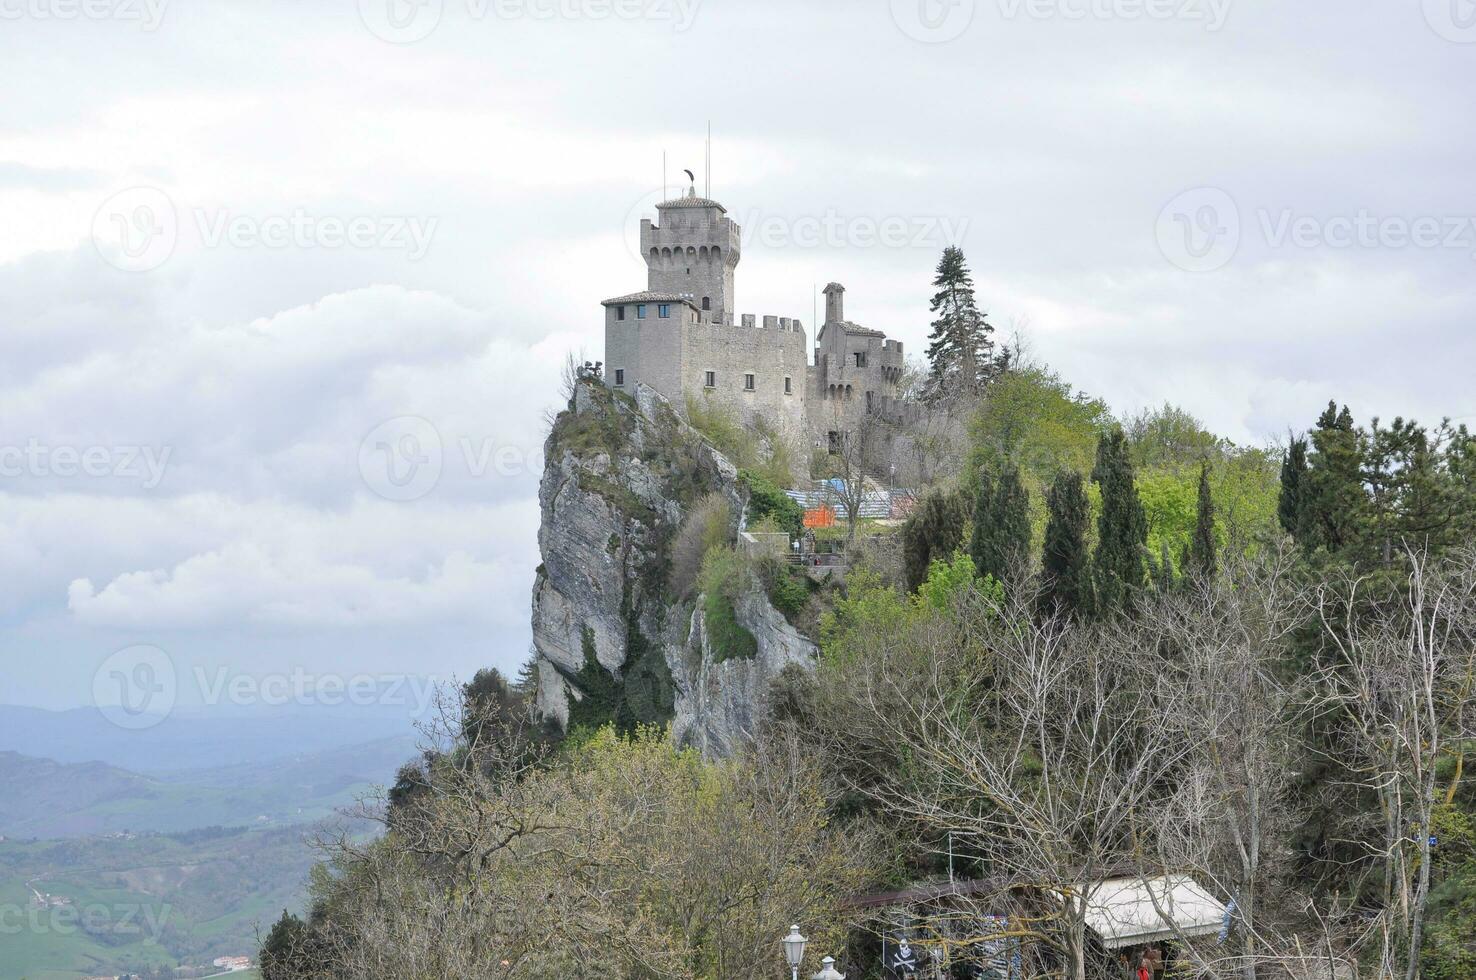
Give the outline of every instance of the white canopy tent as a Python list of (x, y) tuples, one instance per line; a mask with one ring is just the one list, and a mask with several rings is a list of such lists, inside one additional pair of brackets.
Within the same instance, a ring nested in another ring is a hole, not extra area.
[(1098, 934), (1107, 948), (1112, 949), (1185, 936), (1194, 937), (1219, 934), (1224, 925), (1228, 909), (1187, 874), (1156, 877), (1109, 879), (1090, 887), (1086, 913), (1086, 925)]

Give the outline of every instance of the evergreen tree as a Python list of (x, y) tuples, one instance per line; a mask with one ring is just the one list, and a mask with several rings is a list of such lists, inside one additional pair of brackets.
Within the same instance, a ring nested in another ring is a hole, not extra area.
[(1366, 518), (1368, 502), (1363, 483), (1363, 458), (1360, 438), (1346, 405), (1341, 410), (1331, 401), (1320, 417), (1311, 437), (1312, 452), (1308, 458), (1307, 470), (1300, 484), (1297, 540), (1310, 551), (1322, 548), (1336, 554), (1353, 545)]
[(981, 469), (973, 516), (974, 525), (970, 548), (970, 555), (978, 572), (992, 576), (996, 581), (1006, 582), (1025, 567), (1028, 557), (1031, 531), (1028, 494), (1022, 484), (1018, 468), (1012, 464), (1006, 464), (997, 479), (986, 469)]
[(1090, 507), (1081, 474), (1071, 470), (1061, 470), (1047, 490), (1046, 501), (1049, 515), (1044, 535), (1040, 608), (1043, 615), (1081, 616), (1089, 614), (1093, 606), (1091, 581), (1086, 542)]
[(1101, 511), (1098, 522), (1098, 541), (1093, 563), (1097, 613), (1106, 613), (1127, 608), (1131, 604), (1133, 595), (1146, 585), (1147, 571), (1145, 559), (1147, 535), (1147, 521), (1137, 489), (1127, 441), (1120, 427), (1100, 437), (1092, 479), (1099, 485), (1101, 493)]
[(1187, 570), (1206, 580), (1213, 577), (1217, 570), (1215, 527), (1215, 510), (1209, 477), (1209, 463), (1202, 464), (1198, 487), (1197, 517), (1195, 530), (1190, 549), (1190, 561)]
[(309, 928), (301, 919), (285, 910), (269, 932), (257, 955), (263, 980), (300, 980), (310, 975), (313, 966), (309, 948)]
[(931, 369), (930, 386), (934, 394), (958, 392), (975, 395), (992, 374), (996, 366), (994, 354), (993, 328), (976, 306), (973, 281), (961, 248), (950, 246), (945, 249), (932, 284), (936, 290), (930, 304), (930, 311), (937, 315), (932, 324), (927, 355)]
[(1298, 532), (1302, 512), (1307, 463), (1306, 457), (1307, 443), (1304, 438), (1297, 437), (1292, 440), (1282, 462), (1280, 477), (1280, 490), (1278, 502), (1278, 519), (1281, 526), (1286, 532), (1295, 536)]
[(934, 489), (920, 500), (902, 530), (904, 567), (908, 590), (914, 591), (926, 580), (931, 562), (935, 559), (949, 560), (963, 543), (963, 529), (968, 517), (966, 499), (957, 493)]

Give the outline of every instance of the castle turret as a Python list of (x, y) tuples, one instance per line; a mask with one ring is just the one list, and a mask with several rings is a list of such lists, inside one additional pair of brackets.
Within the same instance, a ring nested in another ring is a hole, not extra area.
[(643, 218), (641, 225), (641, 246), (648, 268), (648, 290), (655, 292), (688, 296), (708, 320), (715, 323), (733, 323), (735, 270), (740, 258), (741, 230), (737, 223), (727, 217), (725, 208), (715, 201), (697, 196), (693, 185), (684, 196), (657, 204), (659, 225)]
[(844, 323), (844, 286), (839, 283), (832, 282), (827, 285), (823, 291), (826, 297), (826, 306), (825, 323)]

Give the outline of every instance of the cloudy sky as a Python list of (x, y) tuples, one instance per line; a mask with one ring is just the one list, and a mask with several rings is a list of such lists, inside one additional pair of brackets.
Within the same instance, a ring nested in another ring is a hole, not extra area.
[(1472, 416), (1476, 257), (1476, 6), (1470, 1), (1016, 0), (0, 0), (0, 690), (0, 702), (69, 708), (105, 695), (95, 680), (119, 649), (158, 648), (177, 672), (180, 703), (202, 701), (200, 676), (458, 674), (523, 660), (536, 547), (538, 455), (566, 351), (601, 352), (599, 299), (644, 285), (630, 233), (679, 168), (704, 172), (703, 133), (712, 124), (711, 191), (746, 228), (736, 311), (810, 318), (814, 284), (846, 282), (849, 316), (921, 349), (930, 271), (944, 244), (963, 245), (995, 324), (1023, 330), (1034, 354), (1124, 413), (1171, 399), (1238, 441), (1259, 443), (1306, 424), (1330, 397), (1349, 402), (1357, 415)]

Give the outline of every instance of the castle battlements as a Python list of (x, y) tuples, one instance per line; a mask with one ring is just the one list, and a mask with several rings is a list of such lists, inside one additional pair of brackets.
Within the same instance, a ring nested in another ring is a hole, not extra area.
[(862, 413), (889, 415), (895, 413), (905, 361), (902, 344), (875, 330), (844, 320), (844, 286), (827, 284), (825, 318), (811, 350), (801, 319), (774, 315), (733, 315), (736, 267), (741, 257), (741, 228), (717, 201), (697, 196), (694, 186), (683, 196), (657, 204), (658, 219), (641, 221), (641, 249), (647, 269), (647, 289), (603, 301), (606, 331), (605, 379), (613, 388), (631, 390), (638, 382), (652, 386), (679, 407), (696, 398), (730, 408), (747, 420), (761, 415), (797, 444), (837, 447)]

